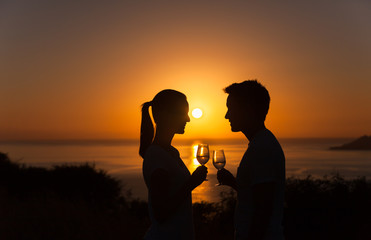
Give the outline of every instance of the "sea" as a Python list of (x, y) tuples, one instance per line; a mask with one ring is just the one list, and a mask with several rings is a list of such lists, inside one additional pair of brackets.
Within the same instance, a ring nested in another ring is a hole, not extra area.
[[(139, 140), (55, 140), (51, 141), (0, 141), (0, 152), (7, 153), (11, 160), (29, 166), (51, 168), (57, 165), (94, 164), (97, 169), (102, 169), (112, 176), (120, 180), (124, 189), (132, 192), (132, 198), (147, 200), (147, 190), (142, 175), (142, 160), (138, 154)], [(339, 174), (347, 179), (362, 177), (371, 178), (371, 151), (359, 151), (329, 150), (331, 146), (338, 146), (351, 141), (355, 139), (335, 138), (304, 139), (284, 138), (279, 140), (286, 156), (286, 177), (306, 178), (310, 175), (315, 178)], [(214, 150), (223, 149), (226, 157), (226, 163), (225, 168), (235, 174), (240, 161), (248, 146), (248, 141), (244, 139), (202, 139), (196, 140), (174, 139), (173, 144), (179, 151), (182, 158), (191, 173), (200, 165), (195, 158), (198, 143), (208, 143), (210, 151)], [(229, 186), (217, 186), (216, 171), (211, 160), (206, 165), (208, 169), (207, 181), (203, 183), (192, 192), (193, 202), (216, 202), (220, 201), (220, 193), (230, 191)]]

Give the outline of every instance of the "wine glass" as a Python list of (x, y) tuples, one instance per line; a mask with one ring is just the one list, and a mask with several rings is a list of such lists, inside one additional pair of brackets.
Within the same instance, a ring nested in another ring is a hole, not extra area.
[[(196, 158), (201, 165), (203, 166), (208, 162), (209, 158), (209, 148), (208, 144), (199, 144), (197, 149), (197, 153)], [(204, 180), (207, 181), (207, 179)]]
[[(223, 169), (226, 163), (226, 159), (225, 157), (224, 150), (215, 150), (214, 152), (213, 150), (212, 158), (214, 167), (219, 171), (219, 170)], [(220, 183), (215, 186), (219, 186), (222, 184)]]

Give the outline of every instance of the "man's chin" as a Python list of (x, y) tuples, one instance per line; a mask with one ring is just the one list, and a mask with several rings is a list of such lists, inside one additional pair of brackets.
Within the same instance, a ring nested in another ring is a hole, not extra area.
[(231, 131), (233, 132), (237, 132), (241, 131), (241, 130), (231, 125)]

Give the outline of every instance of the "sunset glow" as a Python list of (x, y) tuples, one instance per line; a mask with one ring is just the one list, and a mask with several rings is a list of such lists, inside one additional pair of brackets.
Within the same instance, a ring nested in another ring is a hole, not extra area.
[(0, 139), (108, 139), (139, 138), (141, 116), (140, 105), (151, 100), (162, 89), (173, 89), (183, 92), (187, 97), (190, 109), (207, 109), (207, 113), (194, 115), (181, 138), (240, 138), (240, 133), (232, 133), (225, 117), (227, 95), (222, 90), (230, 84), (250, 79), (258, 79), (270, 92), (271, 104), (267, 118), (267, 126), (279, 137), (355, 137), (370, 133), (371, 111), (365, 111), (364, 106), (370, 106), (371, 72), (371, 32), (368, 24), (371, 20), (371, 8), (368, 1), (340, 1), (335, 4), (319, 1), (309, 3), (290, 1), (286, 4), (242, 1), (236, 2), (216, 1), (211, 9), (209, 2), (168, 2), (162, 4), (153, 2), (122, 1), (114, 4), (92, 3), (85, 5), (76, 3), (48, 4), (42, 7), (29, 1), (22, 0), (15, 3), (10, 2), (1, 7), (3, 17), (1, 27), (0, 108), (3, 112), (0, 121)]
[(291, 240), (330, 236), (334, 239), (369, 239), (371, 222), (367, 217), (371, 209), (371, 81), (371, 0), (252, 1), (198, 0), (134, 1), (52, 1), (6, 0), (0, 2), (0, 168), (0, 213), (3, 217), (0, 235), (7, 239), (54, 239), (80, 236), (84, 239), (225, 239), (259, 237)]

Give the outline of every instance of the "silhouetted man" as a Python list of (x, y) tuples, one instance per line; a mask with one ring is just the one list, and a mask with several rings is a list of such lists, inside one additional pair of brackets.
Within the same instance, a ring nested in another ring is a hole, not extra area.
[(270, 98), (269, 94), (265, 87), (255, 80), (250, 80), (239, 83), (235, 83), (225, 88), (225, 92), (229, 94), (227, 101), (227, 106), (228, 110), (225, 117), (230, 123), (232, 132), (237, 132), (241, 131), (249, 141), (248, 148), (243, 156), (238, 168), (236, 178), (227, 170), (223, 169), (218, 172), (218, 179), (222, 184), (229, 185), (237, 191), (237, 204), (235, 212), (235, 239), (262, 240), (284, 240), (282, 224), (284, 197), (285, 173), (285, 158), (281, 146), (275, 137), (265, 126), (265, 119), (269, 108)]

